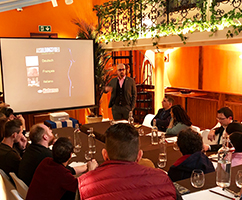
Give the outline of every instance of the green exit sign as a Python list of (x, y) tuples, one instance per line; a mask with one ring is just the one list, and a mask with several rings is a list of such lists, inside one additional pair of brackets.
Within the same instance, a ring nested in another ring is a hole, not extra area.
[(51, 26), (49, 25), (39, 25), (39, 32), (51, 32)]

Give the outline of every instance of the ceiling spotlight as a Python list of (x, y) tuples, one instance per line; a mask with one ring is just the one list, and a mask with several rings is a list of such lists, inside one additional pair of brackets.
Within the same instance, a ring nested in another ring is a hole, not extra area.
[(65, 0), (65, 2), (68, 6), (69, 5), (73, 3), (73, 0)]
[(53, 7), (57, 7), (58, 6), (57, 1), (58, 0), (51, 0)]
[(23, 10), (21, 7), (20, 8), (16, 8), (16, 9), (18, 12), (22, 12)]

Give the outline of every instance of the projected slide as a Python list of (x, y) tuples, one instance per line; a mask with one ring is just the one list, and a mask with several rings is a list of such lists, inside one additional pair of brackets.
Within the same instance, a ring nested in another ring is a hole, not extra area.
[(1, 39), (1, 45), (3, 80), (4, 96), (5, 102), (9, 104), (17, 112), (23, 112), (64, 108), (79, 107), (89, 106), (95, 104), (94, 80), (93, 51), (93, 40), (87, 40), (38, 39)]

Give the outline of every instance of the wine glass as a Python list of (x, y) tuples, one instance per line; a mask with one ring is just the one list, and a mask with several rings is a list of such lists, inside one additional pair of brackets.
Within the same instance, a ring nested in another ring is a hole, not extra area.
[(144, 131), (141, 127), (140, 129), (138, 129), (139, 136), (144, 136)]
[(86, 151), (85, 152), (85, 158), (87, 162), (91, 160), (92, 158), (92, 153), (88, 150)]
[(157, 164), (159, 168), (164, 168), (166, 166), (167, 158), (167, 154), (165, 153), (159, 153), (158, 162)]
[(205, 178), (204, 173), (202, 170), (196, 169), (194, 171), (193, 169), (190, 180), (193, 187), (198, 188), (204, 187), (203, 186), (205, 182)]
[(242, 170), (238, 170), (237, 174), (236, 175), (236, 179), (235, 180), (237, 187), (242, 188)]
[(176, 141), (175, 140), (173, 144), (173, 148), (175, 151), (179, 151), (179, 148)]

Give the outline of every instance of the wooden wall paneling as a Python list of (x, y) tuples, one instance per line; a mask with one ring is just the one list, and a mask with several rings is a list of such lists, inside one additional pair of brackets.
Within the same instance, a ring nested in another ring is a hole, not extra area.
[(236, 120), (240, 122), (242, 121), (242, 103), (235, 102), (231, 102), (225, 101), (225, 106), (227, 106), (231, 108), (233, 112), (234, 118)]
[(203, 89), (203, 47), (201, 46), (199, 46), (199, 62), (198, 77), (198, 89)]
[(200, 127), (201, 129), (205, 129), (207, 128), (211, 129), (212, 127), (216, 125), (216, 116), (218, 108), (218, 100), (202, 98), (200, 97), (187, 97), (187, 113), (190, 117), (193, 124), (194, 125)]
[(181, 105), (185, 110), (186, 108), (186, 101), (185, 97), (178, 96), (170, 94), (169, 93), (170, 97), (171, 95), (174, 100), (174, 105), (180, 104), (178, 105)]

